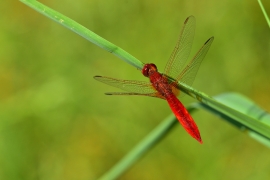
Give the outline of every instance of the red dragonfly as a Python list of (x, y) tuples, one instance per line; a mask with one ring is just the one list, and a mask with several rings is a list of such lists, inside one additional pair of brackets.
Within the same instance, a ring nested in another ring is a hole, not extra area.
[(151, 63), (145, 64), (142, 70), (142, 74), (150, 79), (150, 82), (139, 81), (133, 80), (122, 80), (108, 77), (100, 76), (94, 76), (95, 79), (104, 83), (121, 89), (128, 92), (122, 92), (104, 93), (107, 95), (140, 95), (153, 97), (157, 97), (162, 99), (167, 100), (168, 104), (178, 120), (189, 134), (198, 141), (202, 143), (200, 133), (196, 124), (191, 116), (180, 101), (177, 98), (180, 92), (178, 81), (180, 81), (190, 86), (193, 82), (200, 65), (210, 47), (210, 46), (214, 39), (214, 37), (209, 38), (200, 49), (189, 63), (184, 67), (190, 53), (195, 32), (195, 26), (196, 22), (194, 16), (189, 16), (185, 21), (178, 40), (176, 45), (167, 63), (163, 74), (158, 72), (156, 65)]

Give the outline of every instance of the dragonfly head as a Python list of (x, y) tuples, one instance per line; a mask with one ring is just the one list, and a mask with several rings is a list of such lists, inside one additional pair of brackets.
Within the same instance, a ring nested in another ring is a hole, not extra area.
[(147, 77), (149, 77), (152, 73), (157, 72), (157, 68), (155, 64), (151, 63), (149, 64), (145, 64), (142, 70), (142, 74)]

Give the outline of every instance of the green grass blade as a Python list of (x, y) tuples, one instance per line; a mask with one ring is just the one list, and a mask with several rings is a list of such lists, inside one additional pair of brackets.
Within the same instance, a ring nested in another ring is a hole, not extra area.
[(247, 114), (241, 112), (241, 106), (235, 107), (232, 108), (228, 106), (221, 101), (218, 101), (211, 97), (201, 92), (197, 91), (189, 86), (186, 85), (182, 83), (178, 83), (180, 84), (179, 88), (184, 92), (189, 95), (201, 102), (206, 106), (213, 109), (217, 112), (221, 114), (223, 114), (231, 118), (242, 125), (249, 129), (258, 133), (270, 139), (270, 126), (264, 123), (263, 123), (256, 118), (256, 119)]
[[(174, 115), (170, 115), (151, 132), (139, 143), (125, 156), (109, 170), (98, 180), (102, 180), (117, 179), (122, 175), (135, 163), (155, 145), (163, 138), (164, 138), (173, 127), (178, 124), (178, 122)], [(256, 125), (258, 122), (260, 125), (260, 121), (264, 122), (266, 124), (270, 124), (270, 114), (267, 114), (264, 110), (259, 107), (253, 102), (245, 97), (239, 94), (233, 93), (228, 93), (220, 95), (215, 97), (218, 101), (224, 104), (232, 107), (239, 110), (244, 115), (248, 115), (257, 119), (261, 119), (259, 121), (252, 119)], [(269, 139), (257, 133), (253, 131), (246, 131), (251, 137), (269, 147), (270, 147), (270, 143)], [(213, 113), (220, 116), (224, 119), (237, 126), (242, 130), (247, 130), (243, 124), (236, 122), (235, 124), (235, 120), (230, 118), (225, 115), (220, 113), (220, 111), (216, 111)], [(213, 112), (209, 107), (204, 104), (200, 103), (195, 103), (187, 107), (188, 111), (191, 113), (197, 109), (202, 107)]]
[[(117, 179), (125, 172), (135, 163), (145, 154), (155, 145), (163, 138), (167, 135), (174, 126), (179, 124), (178, 120), (177, 120), (173, 114), (171, 114), (153, 130), (131, 150), (130, 149), (129, 153), (125, 156), (116, 164), (102, 176), (99, 180), (106, 180)], [(196, 109), (191, 106), (186, 108), (190, 113)]]
[(21, 0), (20, 1), (22, 2), (35, 10), (51, 19), (67, 28), (93, 43), (107, 51), (111, 53), (128, 63), (134, 66), (139, 69), (142, 69), (143, 65), (143, 63), (122, 49), (101, 37), (86, 28), (78, 23), (67, 17), (58, 12), (57, 12), (37, 1)]
[[(143, 67), (143, 63), (138, 60), (122, 49), (109, 42), (81, 25), (63, 15), (59, 13), (36, 1), (32, 1), (20, 0), (25, 4), (48, 17), (71, 30), (97, 45), (119, 57), (127, 62), (132, 65), (140, 69)], [(270, 139), (270, 129), (268, 125), (266, 125), (255, 119), (238, 111), (237, 109), (233, 109), (219, 102), (203, 93), (200, 92), (187, 85), (180, 83), (179, 88), (185, 93), (196, 99), (219, 112), (226, 115), (239, 123), (252, 130)]]
[[(270, 114), (246, 97), (240, 94), (236, 93), (225, 93), (215, 97), (215, 99), (232, 108), (236, 109), (240, 112), (249, 116), (257, 120), (253, 122), (256, 123), (260, 122), (266, 125), (270, 125)], [(246, 131), (247, 129), (246, 127), (239, 123), (234, 121), (233, 119), (227, 118), (226, 116), (222, 119), (226, 119), (235, 125), (243, 131), (247, 132), (253, 138), (265, 145), (269, 147), (270, 147), (270, 139), (263, 136), (259, 133), (255, 131), (252, 129), (248, 129), (248, 131)], [(220, 114), (219, 114), (219, 116), (224, 116)]]
[[(227, 97), (222, 100), (219, 99), (218, 101), (210, 97), (205, 94), (194, 89), (193, 88), (182, 83), (181, 82), (179, 88), (185, 93), (198, 100), (203, 103), (205, 107), (213, 109), (220, 114), (225, 115), (239, 124), (249, 129), (266, 138), (270, 139), (270, 126), (260, 120), (260, 118), (249, 113), (241, 110), (243, 108), (242, 105), (234, 106), (223, 100), (229, 97)], [(106, 40), (72, 20), (65, 16), (59, 13), (36, 1), (20, 0), (25, 4), (67, 28), (83, 37), (93, 43), (109, 52), (117, 56), (121, 59), (141, 70), (144, 64), (138, 60), (127, 52)], [(103, 179), (114, 179), (118, 177), (122, 174), (144, 154), (148, 151), (169, 132), (174, 125), (178, 124), (173, 115), (171, 115), (160, 125), (153, 131), (144, 139), (117, 164), (109, 171), (105, 175), (100, 178)], [(263, 12), (267, 20), (268, 24), (270, 24), (266, 13), (263, 8)], [(256, 140), (261, 141), (269, 141), (266, 139), (262, 139), (261, 136)], [(253, 136), (252, 132), (250, 135)]]
[(270, 29), (270, 21), (264, 7), (262, 3), (261, 4), (261, 0), (258, 0), (258, 2), (264, 15)]

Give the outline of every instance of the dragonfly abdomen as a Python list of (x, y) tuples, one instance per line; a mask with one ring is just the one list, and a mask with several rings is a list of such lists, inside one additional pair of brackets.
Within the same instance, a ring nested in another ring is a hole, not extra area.
[(187, 132), (194, 138), (201, 143), (202, 143), (200, 133), (196, 124), (192, 117), (191, 117), (186, 109), (183, 105), (177, 98), (173, 93), (171, 93), (165, 97), (171, 109), (175, 115), (178, 120)]

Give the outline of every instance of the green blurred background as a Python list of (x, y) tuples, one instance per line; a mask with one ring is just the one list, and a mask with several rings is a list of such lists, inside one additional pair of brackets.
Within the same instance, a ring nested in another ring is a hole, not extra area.
[[(147, 80), (134, 68), (121, 60), (19, 2), (3, 0), (1, 4), (0, 61), (0, 179), (84, 180), (98, 178), (118, 161), (167, 116), (171, 113), (166, 102), (159, 99), (143, 97), (123, 97), (105, 96), (103, 92), (118, 91), (114, 88), (95, 81), (92, 77), (96, 75), (104, 75), (124, 79)], [(266, 110), (270, 110), (269, 98), (270, 86), (269, 82), (270, 56), (270, 31), (256, 0), (239, 1), (200, 1), (196, 0), (142, 1), (110, 0), (102, 1), (96, 0), (62, 1), (44, 0), (43, 3), (80, 23), (106, 39), (126, 50), (143, 62), (153, 62), (162, 70), (172, 51), (185, 18), (193, 14), (197, 21), (196, 34), (192, 50), (193, 55), (209, 37), (216, 36), (212, 46), (200, 68), (193, 86), (209, 95), (214, 96), (224, 92), (235, 91), (249, 97)], [(192, 114), (201, 132), (204, 144), (200, 144), (188, 135), (180, 125), (125, 174), (120, 179), (154, 179), (158, 180), (169, 179), (231, 179), (269, 179), (270, 157), (270, 150), (226, 122), (204, 111), (200, 111)], [(187, 96), (182, 100), (185, 105), (195, 101)], [(270, 2), (264, 0), (265, 9), (270, 13)]]

